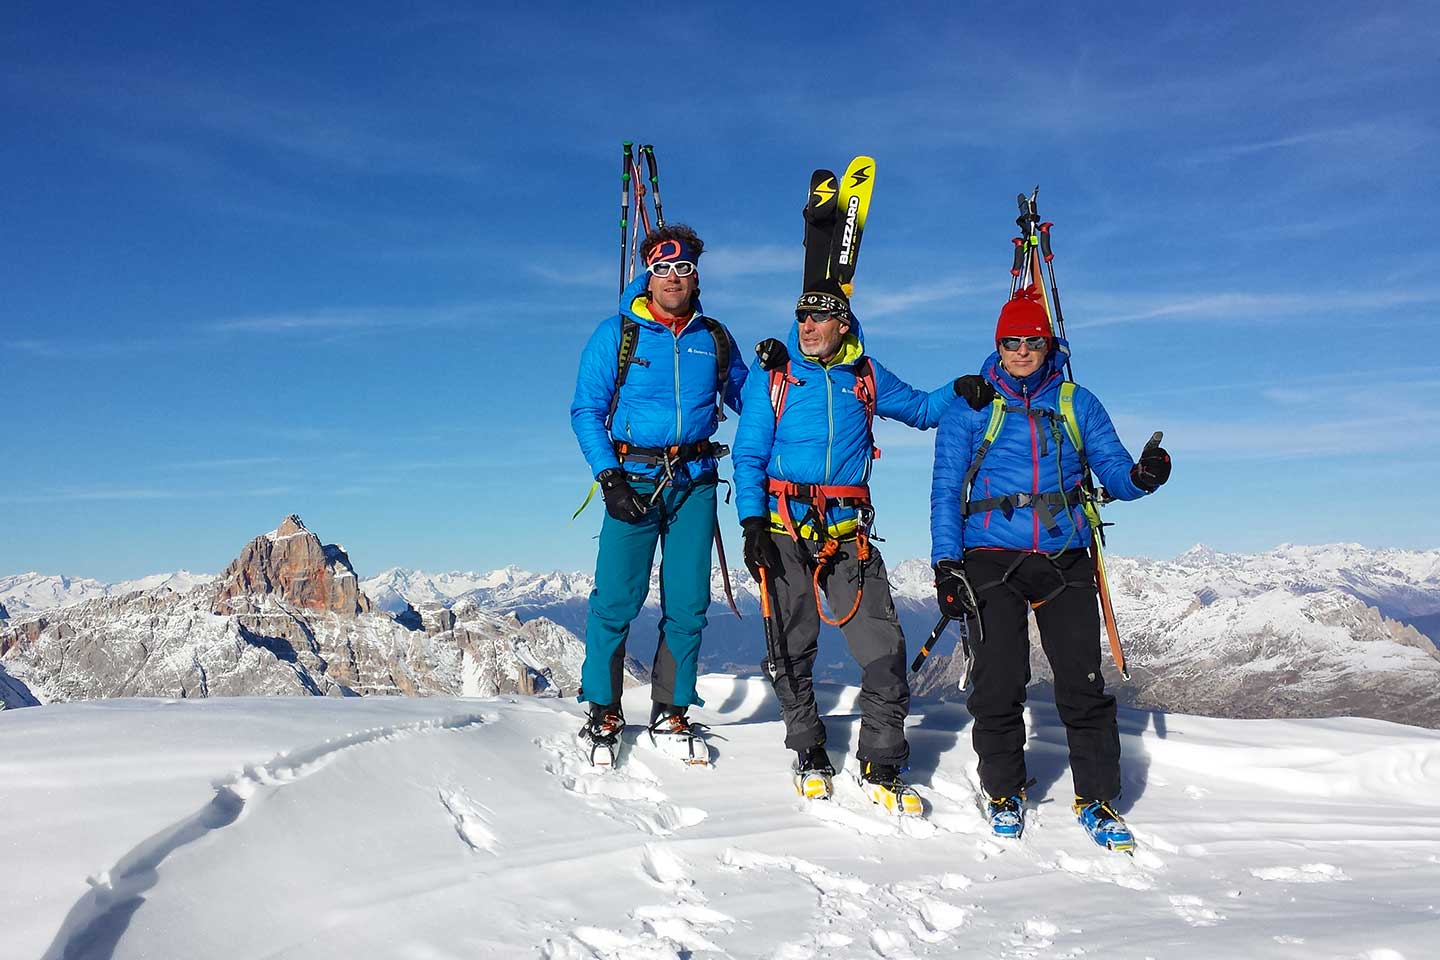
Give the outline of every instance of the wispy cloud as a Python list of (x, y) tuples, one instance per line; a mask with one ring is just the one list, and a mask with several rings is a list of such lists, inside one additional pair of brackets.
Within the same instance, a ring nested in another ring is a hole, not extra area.
[(10, 349), (37, 359), (58, 360), (72, 359), (80, 357), (102, 357), (131, 356), (174, 349), (174, 340), (148, 337), (130, 339), (101, 340), (89, 339), (31, 338), (10, 341), (7, 345)]
[(219, 333), (274, 333), (393, 329), (397, 328), (410, 329), (442, 327), (467, 327), (503, 318), (504, 313), (492, 305), (470, 304), (407, 308), (395, 307), (334, 307), (311, 310), (246, 316), (213, 321), (206, 324), (205, 329)]
[(966, 298), (991, 297), (998, 287), (993, 275), (984, 279), (978, 274), (951, 276), (903, 287), (885, 288), (862, 288), (855, 297), (856, 312), (862, 319), (868, 317), (882, 317), (913, 310), (918, 307), (954, 301)]
[(293, 492), (291, 488), (278, 486), (246, 489), (181, 489), (150, 487), (110, 487), (68, 488), (42, 493), (7, 493), (0, 496), (0, 503), (25, 504), (68, 502), (156, 501), (190, 499), (218, 500), (223, 498), (287, 496)]
[(1440, 290), (1429, 289), (1413, 290), (1380, 289), (1371, 291), (1289, 292), (1253, 292), (1235, 291), (1206, 294), (1167, 300), (1161, 295), (1137, 296), (1133, 302), (1150, 304), (1143, 309), (1127, 309), (1110, 298), (1112, 304), (1092, 310), (1095, 319), (1072, 321), (1066, 328), (1076, 330), (1149, 320), (1206, 316), (1215, 319), (1271, 319), (1304, 316), (1331, 315), (1340, 311), (1375, 310), (1408, 305), (1440, 303)]
[(726, 247), (707, 250), (702, 259), (702, 273), (705, 277), (727, 279), (759, 275), (784, 274), (799, 276), (803, 267), (803, 248), (796, 245), (767, 244), (748, 247)]
[(1360, 150), (1373, 159), (1378, 149), (1390, 154), (1413, 151), (1436, 137), (1431, 129), (1404, 118), (1395, 117), (1384, 121), (1370, 121), (1343, 126), (1306, 130), (1284, 136), (1230, 143), (1198, 151), (1186, 158), (1189, 163), (1202, 164), (1231, 161), (1265, 153), (1311, 147), (1341, 148)]

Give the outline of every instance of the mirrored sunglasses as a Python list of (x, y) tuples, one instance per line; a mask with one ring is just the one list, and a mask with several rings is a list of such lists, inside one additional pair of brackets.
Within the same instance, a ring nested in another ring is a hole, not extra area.
[(816, 324), (821, 325), (827, 324), (833, 321), (846, 319), (846, 315), (841, 313), (820, 311), (805, 311), (797, 314), (797, 322), (804, 323), (807, 319)]
[(681, 260), (679, 261), (658, 261), (649, 265), (648, 269), (654, 276), (662, 278), (670, 276), (672, 272), (676, 276), (681, 278), (691, 276), (697, 270), (694, 262)]
[(1046, 347), (1049, 338), (1042, 336), (1030, 336), (1028, 337), (1003, 337), (998, 340), (1000, 348), (1008, 352), (1018, 351), (1022, 343), (1030, 350), (1038, 352)]

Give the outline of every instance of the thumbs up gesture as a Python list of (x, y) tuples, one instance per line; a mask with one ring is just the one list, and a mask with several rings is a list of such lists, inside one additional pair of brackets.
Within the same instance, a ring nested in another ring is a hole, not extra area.
[(1153, 492), (1168, 480), (1171, 472), (1171, 459), (1167, 451), (1160, 445), (1163, 435), (1163, 431), (1157, 431), (1152, 436), (1143, 449), (1138, 463), (1132, 468), (1131, 477), (1136, 486), (1148, 492)]

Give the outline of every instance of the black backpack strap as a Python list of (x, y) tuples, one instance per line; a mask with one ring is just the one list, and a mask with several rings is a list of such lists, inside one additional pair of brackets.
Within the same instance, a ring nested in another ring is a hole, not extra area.
[(634, 319), (622, 315), (620, 338), (617, 353), (617, 372), (614, 389), (605, 421), (606, 431), (610, 430), (614, 413), (617, 407), (621, 388), (626, 381), (630, 367), (634, 359), (639, 335), (639, 325)]
[(717, 388), (717, 422), (725, 420), (724, 407), (726, 394), (728, 390), (731, 355), (729, 333), (723, 324), (713, 318), (702, 315), (701, 319), (711, 333), (715, 343), (715, 352), (717, 368), (716, 380)]

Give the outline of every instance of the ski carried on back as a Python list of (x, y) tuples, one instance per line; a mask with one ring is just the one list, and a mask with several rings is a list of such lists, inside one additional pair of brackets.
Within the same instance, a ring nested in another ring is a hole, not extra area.
[[(1012, 240), (1014, 255), (1011, 269), (1012, 293), (1033, 286), (1049, 317), (1052, 334), (1065, 339), (1064, 317), (1060, 305), (1053, 263), (1054, 256), (1051, 241), (1052, 222), (1039, 220), (1037, 205), (1039, 186), (1028, 197), (1022, 193), (1017, 196), (1019, 212), (1016, 222), (1022, 235)], [(1105, 523), (1100, 520), (1099, 508), (1105, 501), (1102, 491), (1098, 491), (1086, 461), (1083, 446), (1077, 442), (1083, 476), (1082, 487), (1083, 499), (1082, 508), (1092, 532), (1090, 551), (1094, 565), (1097, 590), (1102, 617), (1113, 659), (1122, 678), (1129, 681), (1130, 674), (1114, 613), (1104, 562)], [(1066, 380), (1074, 380), (1067, 354), (1065, 365)], [(1159, 433), (1151, 438), (1147, 448), (1160, 445)], [(1046, 286), (1046, 276), (1042, 271), (1042, 260), (1048, 275), (1048, 292)], [(1078, 432), (1072, 439), (1079, 440)]]

